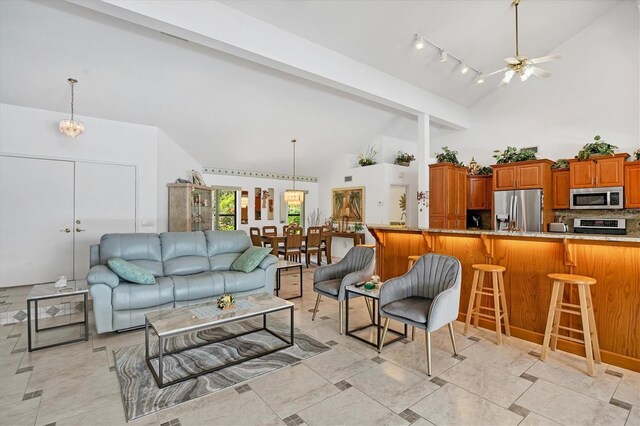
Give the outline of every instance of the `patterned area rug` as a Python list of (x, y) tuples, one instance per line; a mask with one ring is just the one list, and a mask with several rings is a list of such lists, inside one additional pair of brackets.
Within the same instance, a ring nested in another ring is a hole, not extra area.
[[(331, 348), (296, 329), (294, 343), (291, 347), (173, 385), (159, 389), (145, 361), (144, 345), (136, 345), (114, 351), (116, 371), (122, 392), (127, 419), (131, 420), (208, 394), (273, 371), (325, 352)], [(243, 321), (200, 332), (183, 335), (167, 341), (166, 352), (208, 342), (213, 343), (165, 357), (164, 370), (165, 382), (233, 360), (242, 359), (259, 351), (266, 351), (286, 344), (270, 333), (260, 329), (261, 323), (254, 321)], [(288, 340), (290, 334), (289, 325), (270, 320), (269, 328)], [(150, 350), (153, 354), (157, 354), (157, 339), (153, 335)], [(219, 342), (219, 340), (246, 332), (251, 333)], [(157, 369), (157, 361), (153, 364)]]

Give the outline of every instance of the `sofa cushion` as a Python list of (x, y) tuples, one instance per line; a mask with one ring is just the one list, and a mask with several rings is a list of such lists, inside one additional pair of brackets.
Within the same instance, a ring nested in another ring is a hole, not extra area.
[(152, 233), (130, 233), (126, 234), (106, 234), (102, 236), (100, 243), (100, 264), (107, 264), (108, 259), (113, 258), (121, 258), (128, 261), (149, 271), (156, 277), (160, 277), (164, 275), (163, 268), (160, 241), (158, 234)]
[(156, 284), (148, 285), (142, 285), (122, 282), (112, 290), (112, 305), (114, 310), (126, 310), (147, 308), (173, 302), (174, 298), (173, 283), (172, 279), (168, 277), (161, 277), (156, 279)]
[(207, 248), (205, 236), (201, 231), (195, 232), (167, 232), (160, 234), (160, 238), (162, 251), (162, 258), (164, 266), (164, 272), (166, 276), (199, 274), (198, 273), (209, 271), (210, 267), (207, 255)]
[(426, 323), (427, 321), (430, 309), (433, 299), (414, 296), (392, 302), (382, 307), (382, 311), (388, 314), (396, 317), (405, 318), (417, 323)]
[(107, 261), (108, 267), (122, 279), (122, 280), (138, 284), (155, 284), (156, 280), (151, 272), (139, 266), (120, 258), (112, 258)]
[(207, 253), (209, 257), (210, 267), (212, 271), (216, 271), (229, 270), (232, 263), (252, 245), (249, 236), (243, 231), (207, 231), (205, 235), (207, 242)]
[(215, 272), (204, 272), (199, 274), (186, 276), (173, 276), (175, 301), (187, 301), (201, 299), (221, 295), (225, 293), (224, 284), (224, 278), (221, 273)]
[(314, 284), (316, 290), (322, 293), (328, 294), (337, 297), (339, 293), (340, 287), (343, 279), (334, 279), (332, 280), (321, 281)]
[(237, 258), (232, 264), (230, 270), (243, 272), (248, 273), (256, 269), (265, 257), (268, 256), (271, 251), (271, 248), (255, 247), (249, 247), (246, 251)]
[(224, 271), (218, 272), (224, 276), (224, 293), (232, 293), (232, 294), (256, 289), (265, 286), (266, 274), (265, 270), (259, 268), (247, 273), (236, 271)]

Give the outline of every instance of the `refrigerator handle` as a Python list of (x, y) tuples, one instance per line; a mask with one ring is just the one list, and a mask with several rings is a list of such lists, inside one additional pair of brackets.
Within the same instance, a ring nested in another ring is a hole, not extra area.
[(519, 196), (515, 195), (512, 198), (512, 204), (511, 208), (512, 210), (511, 215), (512, 219), (511, 220), (514, 225), (517, 226), (518, 222), (518, 207), (517, 203), (518, 201), (518, 197)]

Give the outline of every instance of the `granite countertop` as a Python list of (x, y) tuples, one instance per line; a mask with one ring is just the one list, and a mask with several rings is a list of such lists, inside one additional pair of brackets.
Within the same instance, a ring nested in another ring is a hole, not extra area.
[(570, 233), (529, 232), (492, 231), (490, 230), (463, 230), (443, 229), (397, 226), (370, 224), (366, 224), (367, 228), (385, 230), (395, 231), (440, 233), (445, 234), (472, 235), (481, 235), (522, 238), (566, 239), (576, 240), (599, 241), (635, 243), (640, 243), (640, 238), (635, 236), (613, 235), (582, 234)]

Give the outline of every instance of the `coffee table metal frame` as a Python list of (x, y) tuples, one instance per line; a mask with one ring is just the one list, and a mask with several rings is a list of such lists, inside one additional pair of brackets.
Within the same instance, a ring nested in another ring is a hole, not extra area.
[[(300, 274), (300, 281), (299, 279), (300, 287), (300, 295), (287, 298), (284, 300), (289, 300), (297, 298), (301, 298), (303, 295), (303, 264), (298, 262), (293, 262), (285, 260), (279, 260), (276, 264), (276, 289), (275, 287), (276, 296), (279, 296), (279, 292), (281, 289), (281, 274), (282, 270), (288, 270), (294, 268), (299, 268)], [(284, 264), (286, 261), (286, 265)]]
[[(368, 290), (363, 287), (357, 287), (353, 285), (346, 286), (346, 298), (345, 334), (377, 348), (379, 353), (381, 351), (380, 347), (382, 330), (382, 322), (378, 307), (379, 301), (379, 288)], [(370, 299), (372, 304), (371, 311), (371, 323), (354, 329), (349, 330), (349, 300), (352, 294), (356, 294)], [(385, 347), (390, 344), (408, 337), (408, 328), (405, 323), (403, 332), (397, 331), (389, 327), (388, 332), (398, 336), (385, 341)], [(354, 333), (372, 327), (376, 327), (377, 334), (377, 338), (375, 342), (357, 335)]]
[[(39, 296), (38, 295), (32, 296), (31, 293), (27, 297), (27, 325), (28, 351), (30, 352), (82, 341), (87, 341), (89, 336), (88, 325), (88, 312), (87, 308), (88, 298), (88, 289), (82, 289), (74, 288), (70, 291), (67, 291), (55, 289), (56, 293), (47, 294)], [(83, 320), (49, 327), (39, 327), (38, 314), (38, 301), (65, 297), (83, 295)], [(84, 336), (76, 339), (68, 340), (36, 347), (32, 346), (31, 308), (31, 307), (32, 302), (34, 303), (35, 313), (35, 333), (42, 331), (68, 327), (80, 324), (84, 324)], [(43, 284), (45, 285), (52, 286), (52, 284)]]
[[(253, 359), (261, 357), (293, 346), (294, 340), (294, 306), (292, 302), (287, 305), (265, 311), (242, 316), (242, 311), (234, 312), (241, 315), (213, 321), (192, 327), (181, 328), (159, 335), (145, 313), (145, 360), (159, 388), (164, 388), (206, 374)], [(168, 382), (164, 382), (163, 365), (164, 357), (183, 352), (203, 346), (210, 345), (256, 332), (265, 330), (286, 344), (285, 345), (263, 352), (195, 373)], [(250, 319), (261, 315), (263, 319), (262, 328), (252, 330), (213, 341), (209, 341), (174, 351), (164, 352), (164, 345), (165, 339), (188, 333), (211, 329), (227, 323)], [(276, 312), (290, 309), (290, 340), (286, 339), (267, 327), (267, 314)], [(158, 338), (158, 353), (155, 357), (149, 355), (149, 331), (151, 327)], [(158, 373), (153, 367), (151, 361), (158, 358)], [(197, 307), (197, 304), (190, 307)]]

